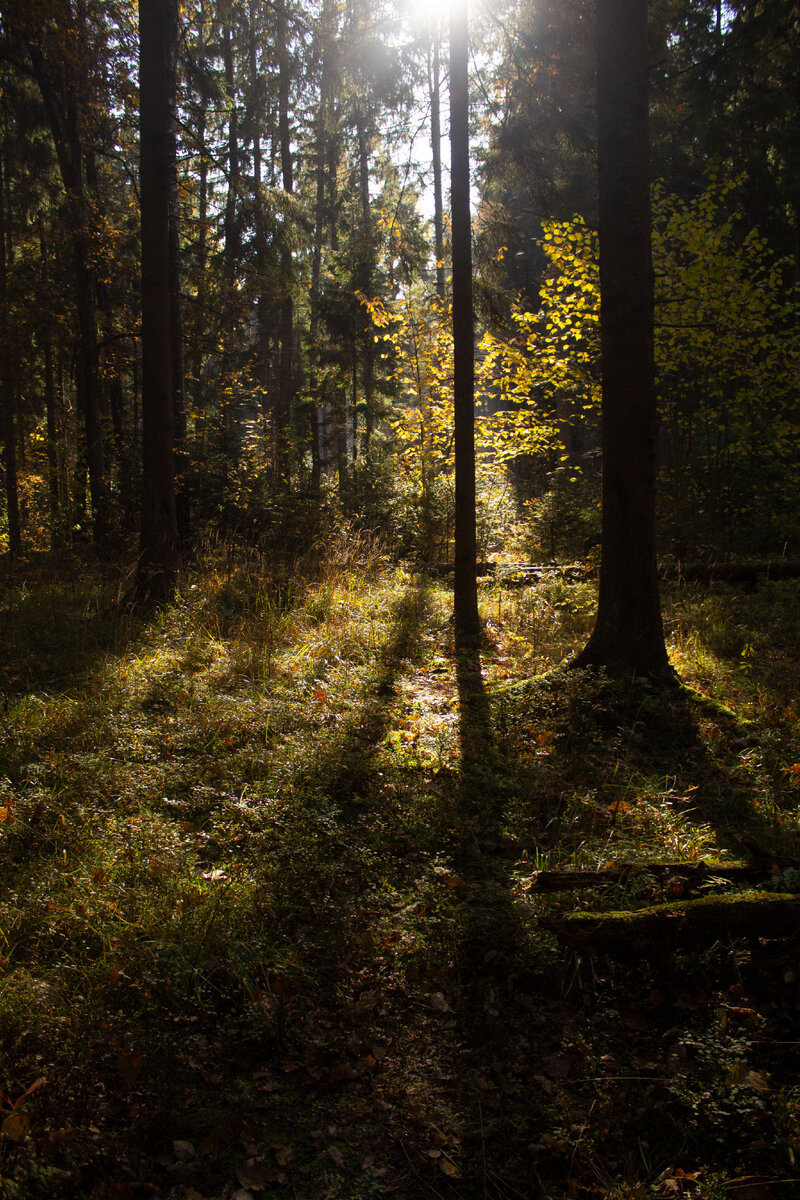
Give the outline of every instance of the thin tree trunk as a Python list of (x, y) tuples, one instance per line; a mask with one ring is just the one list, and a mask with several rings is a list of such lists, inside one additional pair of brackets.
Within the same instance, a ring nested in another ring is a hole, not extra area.
[(14, 559), (22, 553), (21, 528), (18, 489), (15, 418), (16, 399), (12, 368), (11, 337), (8, 308), (7, 256), (6, 251), (7, 239), (5, 193), (5, 174), (3, 156), (0, 156), (0, 412), (2, 419), (3, 459), (10, 558)]
[(71, 232), (73, 275), (77, 316), (76, 394), (78, 411), (83, 422), (85, 434), (85, 459), (89, 474), (94, 544), (100, 554), (105, 554), (108, 541), (108, 488), (105, 476), (105, 460), (100, 413), (100, 388), (95, 306), (95, 279), (90, 257), (84, 179), (84, 158), (80, 134), (78, 88), (66, 87), (64, 96), (57, 95), (51, 83), (51, 73), (39, 47), (30, 41), (29, 48), (34, 74), (40, 89), (54, 144), (65, 191)]
[(431, 128), (434, 204), (434, 246), (436, 261), (436, 286), (437, 294), (443, 302), (446, 294), (444, 251), (442, 175), (441, 154), (440, 105), (441, 86), (440, 81), (440, 35), (437, 27), (433, 42), (430, 84)]
[[(55, 383), (52, 338), (52, 324), (49, 312), (46, 312), (41, 333), (41, 341), (44, 363), (44, 395), (46, 416), (50, 544), (53, 551), (57, 548), (62, 532), (60, 527), (58, 430), (56, 416)], [(43, 224), (40, 220), (41, 281), (44, 296), (48, 294), (50, 285), (48, 248)]]
[(173, 116), (168, 125), (169, 197), (169, 278), (170, 300), (170, 348), (173, 409), (173, 437), (176, 519), (180, 548), (187, 552), (191, 539), (191, 517), (186, 489), (186, 476), (188, 468), (185, 375), (185, 336), (182, 289), (183, 276), (181, 252), (179, 195), (178, 185), (176, 121)]
[(232, 39), (230, 26), (226, 24), (223, 35), (222, 52), (227, 100), (229, 106), (228, 129), (228, 185), (223, 226), (225, 250), (225, 263), (229, 278), (234, 273), (240, 250), (236, 206), (239, 190), (239, 125), (233, 61)]
[[(257, 326), (255, 362), (256, 378), (259, 390), (262, 421), (262, 435), (265, 445), (272, 445), (274, 441), (272, 425), (274, 417), (270, 404), (271, 388), (271, 321), (270, 317), (271, 303), (268, 292), (266, 274), (268, 265), (262, 203), (262, 172), (263, 158), (261, 136), (262, 113), (254, 100), (252, 115), (252, 142), (256, 273), (259, 281), (259, 291), (256, 303), (256, 322)], [(256, 18), (257, 0), (250, 0), (249, 9), (250, 40), (249, 44), (250, 78), (251, 88), (256, 92), (259, 78), (258, 49), (259, 41)]]
[(177, 0), (139, 0), (140, 55), (140, 169), (142, 252), (142, 466), (143, 478), (140, 555), (136, 585), (137, 597), (145, 604), (160, 603), (172, 597), (177, 567), (177, 531), (174, 468), (175, 385), (173, 377), (172, 320), (173, 312), (170, 258), (174, 137), (172, 130), (175, 117), (175, 70), (177, 47)]
[[(197, 276), (195, 309), (196, 313), (195, 343), (190, 350), (185, 372), (191, 384), (191, 405), (195, 418), (195, 436), (204, 431), (204, 414), (205, 402), (202, 379), (204, 358), (203, 351), (203, 333), (206, 327), (207, 287), (206, 273), (208, 253), (208, 189), (207, 106), (208, 100), (206, 90), (201, 83), (199, 90), (199, 108), (196, 125), (196, 134), (199, 153), (198, 176), (198, 213), (196, 263)], [(201, 76), (206, 67), (205, 46), (205, 4), (200, 3), (198, 18), (198, 70)]]
[[(368, 299), (372, 299), (373, 275), (372, 219), (371, 213), (369, 179), (369, 141), (365, 115), (359, 102), (356, 107), (356, 126), (359, 151), (359, 189), (361, 212), (362, 259), (359, 275), (359, 289)], [(360, 324), (363, 350), (362, 379), (364, 410), (364, 429), (363, 448), (366, 455), (369, 449), (374, 423), (374, 397), (375, 347), (371, 319), (362, 307)], [(353, 450), (355, 458), (356, 450), (356, 441), (354, 428)], [(354, 425), (356, 420), (356, 397), (354, 397)]]
[(455, 516), (454, 612), (457, 645), (470, 648), (479, 644), (480, 622), (477, 603), (475, 445), (474, 422), (474, 331), (470, 205), (468, 52), (468, 23), (467, 0), (453, 0), (450, 19), (450, 132), (451, 154), (452, 298), (454, 384)]
[[(280, 320), (280, 350), (276, 420), (277, 465), (279, 480), (287, 483), (290, 468), (289, 455), (289, 436), (293, 382), (293, 309), (292, 286), (293, 264), (290, 244), (284, 244), (281, 251), (281, 282), (282, 290)], [(277, 51), (279, 66), (279, 110), (278, 117), (282, 186), (285, 192), (291, 196), (293, 189), (293, 169), (289, 107), (291, 74), (288, 49), (288, 16), (284, 0), (277, 7)]]
[[(309, 338), (313, 364), (318, 338), (322, 251), (326, 210), (326, 179), (328, 163), (328, 108), (332, 104), (333, 74), (331, 59), (331, 44), (335, 14), (331, 0), (324, 1), (321, 27), (321, 67), (320, 92), (316, 126), (316, 143), (314, 228), (310, 298), (310, 321)], [(320, 483), (325, 432), (325, 405), (319, 402), (319, 375), (315, 364), (311, 372), (310, 387), (313, 407), (311, 417), (312, 447), (312, 487), (316, 490)]]

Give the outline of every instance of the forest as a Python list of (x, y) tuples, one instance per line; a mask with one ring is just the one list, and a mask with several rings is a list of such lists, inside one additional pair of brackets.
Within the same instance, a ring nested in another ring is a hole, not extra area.
[(33, 1200), (780, 1200), (800, 1195), (800, 499), (800, 15), (793, 0), (478, 0), (132, 0), (0, 0), (0, 1197)]

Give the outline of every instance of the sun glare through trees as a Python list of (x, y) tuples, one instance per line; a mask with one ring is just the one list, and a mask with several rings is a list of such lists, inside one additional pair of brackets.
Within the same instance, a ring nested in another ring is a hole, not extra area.
[(0, 0), (0, 1195), (16, 1200), (786, 1200), (800, 1192), (798, 916), (800, 912), (800, 511), (796, 475), (800, 418), (800, 96), (800, 21), (794, 0), (170, 0)]

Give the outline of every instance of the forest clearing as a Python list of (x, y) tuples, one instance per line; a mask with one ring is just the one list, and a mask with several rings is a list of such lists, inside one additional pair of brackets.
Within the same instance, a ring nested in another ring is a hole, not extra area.
[[(639, 911), (692, 896), (797, 893), (800, 718), (796, 691), (800, 614), (797, 580), (763, 582), (752, 592), (722, 584), (665, 585), (669, 653), (684, 685), (665, 690), (557, 666), (584, 641), (594, 611), (596, 582), (551, 578), (514, 590), (488, 580), (479, 589), (486, 639), (475, 659), (454, 658), (451, 588), (391, 563), (376, 541), (348, 530), (277, 578), (255, 554), (217, 552), (188, 574), (174, 605), (144, 625), (116, 603), (123, 585), (74, 569), (5, 582), (1, 613), (7, 656), (0, 677), (6, 707), (2, 735), (0, 1036), (3, 1053), (3, 1177), (8, 1197), (479, 1197), (779, 1197), (798, 1194), (797, 937), (719, 936), (633, 955), (565, 949), (540, 922), (576, 911)], [(538, 890), (539, 873), (604, 869), (631, 864), (619, 877), (562, 891)], [(745, 884), (723, 873), (741, 866), (756, 868)], [(710, 876), (693, 881), (689, 865), (706, 862)]]
[(800, 1195), (800, 509), (796, 484), (800, 427), (800, 18), (795, 0), (474, 0), (142, 0), (0, 0), (0, 1196), (12, 1200), (780, 1200)]

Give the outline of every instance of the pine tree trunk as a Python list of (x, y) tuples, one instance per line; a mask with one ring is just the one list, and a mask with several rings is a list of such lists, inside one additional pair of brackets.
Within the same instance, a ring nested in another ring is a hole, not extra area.
[(430, 85), (432, 159), (433, 169), (434, 213), (434, 246), (436, 262), (436, 288), (438, 297), (443, 301), (446, 293), (444, 251), (444, 234), (441, 152), (440, 106), (440, 36), (437, 28), (433, 43)]
[(474, 398), (474, 331), (470, 205), (468, 53), (467, 0), (453, 0), (450, 21), (450, 130), (451, 152), (452, 300), (454, 375), (455, 522), (454, 616), (457, 645), (468, 648), (478, 645), (480, 628), (477, 599)]
[(77, 316), (76, 390), (77, 408), (84, 424), (86, 465), (88, 469), (92, 512), (93, 541), (99, 554), (105, 555), (108, 544), (109, 500), (100, 412), (100, 384), (95, 305), (95, 281), (89, 248), (85, 187), (85, 159), (81, 135), (80, 99), (87, 102), (85, 10), (79, 4), (77, 12), (81, 27), (75, 31), (75, 43), (78, 48), (77, 58), (58, 65), (66, 78), (62, 93), (56, 90), (53, 81), (59, 74), (45, 58), (37, 40), (27, 40), (32, 67), (41, 93), (55, 149), (65, 193), (71, 233), (73, 275)]
[(177, 533), (174, 467), (175, 382), (173, 376), (172, 315), (173, 311), (170, 262), (172, 177), (175, 140), (172, 131), (175, 115), (175, 66), (177, 47), (177, 0), (139, 0), (140, 53), (140, 171), (142, 251), (142, 468), (143, 476), (140, 555), (136, 585), (137, 597), (145, 604), (161, 603), (172, 597), (177, 567)]
[[(373, 279), (372, 219), (370, 197), (369, 139), (365, 115), (360, 102), (356, 109), (356, 127), (359, 152), (359, 190), (361, 213), (361, 261), (358, 277), (359, 290), (368, 298), (372, 297)], [(375, 347), (371, 320), (362, 306), (360, 314), (360, 328), (362, 347), (362, 384), (365, 421), (363, 443), (364, 453), (368, 452), (374, 425), (374, 399)], [(356, 405), (357, 397), (353, 396), (354, 427), (357, 415)], [(356, 441), (354, 429), (353, 450), (356, 455)]]
[(11, 362), (11, 332), (9, 324), (7, 272), (4, 162), (0, 158), (0, 416), (2, 420), (3, 466), (5, 479), (6, 509), (10, 557), (14, 559), (20, 555), (22, 550), (17, 470), (15, 415), (16, 399)]
[(605, 667), (613, 671), (668, 676), (669, 670), (660, 609), (656, 556), (656, 413), (653, 336), (653, 278), (651, 252), (649, 170), (647, 0), (597, 0), (599, 229), (601, 305), (603, 490), (602, 541), (598, 612), (594, 632), (573, 665)]
[[(279, 478), (286, 483), (290, 470), (289, 435), (293, 386), (293, 330), (294, 322), (292, 288), (293, 263), (290, 245), (283, 245), (281, 252), (281, 283), (283, 290), (280, 308), (280, 350), (276, 420), (276, 432)], [(281, 3), (277, 10), (277, 50), (279, 66), (279, 133), (282, 185), (285, 192), (291, 194), (293, 190), (293, 167), (289, 113), (290, 83), (291, 76), (288, 49), (288, 22), (286, 8)]]

